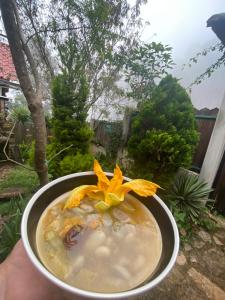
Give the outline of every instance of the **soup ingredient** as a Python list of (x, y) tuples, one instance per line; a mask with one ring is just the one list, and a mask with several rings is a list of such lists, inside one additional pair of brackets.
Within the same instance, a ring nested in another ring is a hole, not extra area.
[(110, 249), (108, 247), (104, 246), (102, 246), (98, 247), (95, 251), (95, 255), (98, 257), (103, 257), (101, 258), (105, 257), (109, 257), (110, 255)]
[(158, 185), (152, 182), (146, 180), (140, 179), (136, 179), (126, 183), (122, 184), (123, 180), (123, 176), (121, 171), (118, 165), (115, 166), (113, 179), (109, 180), (106, 176), (97, 160), (94, 160), (94, 171), (98, 178), (98, 182), (97, 185), (83, 185), (76, 188), (72, 191), (63, 209), (70, 209), (80, 205), (81, 200), (83, 200), (85, 196), (98, 200), (98, 203), (94, 206), (98, 209), (103, 211), (109, 209), (110, 207), (119, 205), (124, 200), (125, 194), (132, 190), (139, 195), (145, 197), (154, 195), (159, 187)]
[(69, 229), (69, 230), (66, 234), (63, 240), (63, 242), (66, 248), (70, 248), (76, 244), (77, 244), (79, 236), (79, 235), (83, 229), (83, 227), (79, 225), (77, 225), (73, 227)]

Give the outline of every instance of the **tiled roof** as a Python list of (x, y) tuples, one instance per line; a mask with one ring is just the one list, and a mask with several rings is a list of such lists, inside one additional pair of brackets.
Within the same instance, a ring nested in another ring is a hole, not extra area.
[(10, 81), (18, 81), (16, 74), (15, 68), (13, 63), (9, 46), (7, 44), (0, 42), (0, 79), (4, 79)]

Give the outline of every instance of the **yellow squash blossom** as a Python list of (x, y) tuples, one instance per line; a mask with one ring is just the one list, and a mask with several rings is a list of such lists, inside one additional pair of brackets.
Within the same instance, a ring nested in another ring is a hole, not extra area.
[(98, 176), (98, 181), (97, 185), (83, 185), (76, 188), (72, 191), (63, 209), (70, 208), (79, 206), (82, 199), (87, 196), (93, 199), (99, 200), (96, 205), (96, 209), (105, 210), (113, 206), (117, 205), (124, 200), (125, 194), (132, 190), (137, 194), (144, 197), (151, 196), (155, 194), (159, 185), (149, 181), (141, 179), (136, 179), (126, 183), (122, 184), (123, 180), (123, 176), (121, 171), (118, 165), (115, 166), (113, 179), (109, 180), (106, 176), (97, 160), (94, 160), (94, 173)]

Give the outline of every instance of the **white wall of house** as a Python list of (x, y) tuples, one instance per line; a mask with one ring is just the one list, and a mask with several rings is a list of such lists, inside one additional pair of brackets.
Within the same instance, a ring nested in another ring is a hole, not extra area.
[(200, 178), (206, 181), (211, 186), (212, 186), (215, 178), (222, 159), (225, 149), (225, 94), (220, 108), (217, 117), (213, 131), (211, 137), (200, 173)]

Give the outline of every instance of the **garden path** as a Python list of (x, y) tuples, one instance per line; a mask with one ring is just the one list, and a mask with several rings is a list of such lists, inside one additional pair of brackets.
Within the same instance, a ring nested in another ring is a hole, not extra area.
[(147, 295), (141, 298), (141, 300), (209, 300), (225, 300), (225, 219), (218, 219), (218, 227), (215, 232), (210, 234), (203, 230), (197, 231), (191, 244), (184, 244), (179, 253), (175, 266), (167, 278)]

